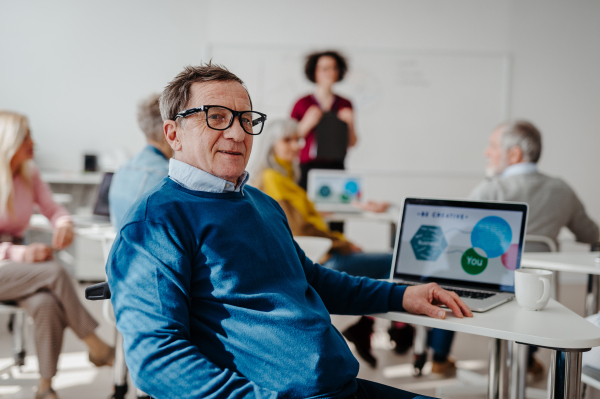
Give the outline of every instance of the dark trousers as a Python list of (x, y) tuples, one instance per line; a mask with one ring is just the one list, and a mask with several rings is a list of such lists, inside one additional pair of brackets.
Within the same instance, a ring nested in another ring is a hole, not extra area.
[(433, 360), (438, 362), (442, 362), (446, 361), (451, 349), (452, 344), (454, 336), (454, 332), (446, 330), (438, 329), (433, 329), (428, 332), (428, 344), (433, 350)]
[(358, 388), (355, 394), (350, 396), (349, 399), (385, 399), (389, 398), (400, 399), (426, 399), (431, 397), (421, 395), (405, 391), (378, 383), (357, 378)]

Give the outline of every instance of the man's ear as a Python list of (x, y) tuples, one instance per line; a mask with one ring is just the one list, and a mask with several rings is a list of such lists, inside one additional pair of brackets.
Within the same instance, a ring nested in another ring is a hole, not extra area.
[(165, 120), (163, 127), (166, 141), (170, 146), (174, 152), (181, 151), (182, 147), (181, 139), (182, 129), (175, 121), (171, 120)]
[(518, 146), (512, 146), (507, 152), (507, 160), (509, 164), (510, 165), (511, 165), (523, 162), (523, 153), (522, 149)]

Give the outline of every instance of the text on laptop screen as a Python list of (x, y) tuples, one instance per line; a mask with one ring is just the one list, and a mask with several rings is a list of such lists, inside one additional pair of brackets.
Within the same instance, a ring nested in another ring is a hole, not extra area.
[(395, 274), (420, 276), (426, 278), (456, 280), (477, 283), (484, 283), (496, 286), (502, 290), (512, 290), (514, 283), (514, 271), (520, 263), (525, 219), (523, 211), (473, 208), (463, 205), (469, 202), (462, 202), (463, 206), (445, 206), (406, 203), (402, 221), (400, 241), (397, 250), (395, 268)]

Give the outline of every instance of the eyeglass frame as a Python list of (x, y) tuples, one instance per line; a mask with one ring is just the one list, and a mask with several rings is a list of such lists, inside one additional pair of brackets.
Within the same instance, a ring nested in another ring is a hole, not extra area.
[[(261, 134), (264, 128), (264, 125), (267, 119), (267, 115), (263, 113), (256, 111), (251, 110), (239, 111), (235, 111), (227, 107), (219, 105), (202, 105), (202, 106), (190, 109), (180, 112), (176, 114), (174, 119), (177, 119), (179, 117), (184, 118), (198, 113), (204, 111), (205, 115), (205, 119), (208, 127), (213, 130), (222, 131), (229, 129), (232, 125), (237, 116), (237, 118), (241, 126), (245, 133), (253, 136)], [(227, 127), (221, 129), (212, 127), (208, 121), (208, 110), (213, 107), (217, 107), (226, 109), (230, 111), (233, 116), (230, 121)], [(259, 114), (262, 118), (262, 122), (261, 131), (258, 133), (250, 133), (246, 131), (240, 119), (240, 115), (247, 112), (251, 112)]]

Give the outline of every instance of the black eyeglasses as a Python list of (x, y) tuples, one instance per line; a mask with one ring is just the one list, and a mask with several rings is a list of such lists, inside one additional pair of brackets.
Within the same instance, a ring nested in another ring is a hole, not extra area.
[(268, 115), (254, 111), (235, 111), (223, 106), (209, 105), (204, 105), (200, 107), (188, 109), (177, 114), (174, 119), (178, 117), (185, 118), (194, 114), (204, 111), (208, 127), (212, 129), (222, 131), (228, 129), (233, 123), (234, 118), (237, 116), (241, 126), (245, 132), (251, 135), (259, 135), (262, 131)]

